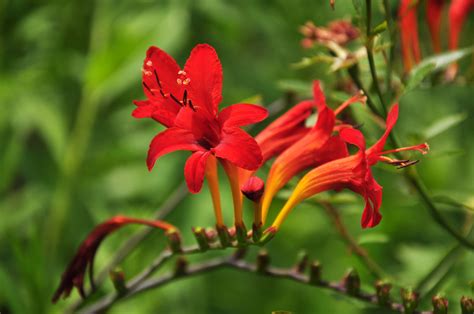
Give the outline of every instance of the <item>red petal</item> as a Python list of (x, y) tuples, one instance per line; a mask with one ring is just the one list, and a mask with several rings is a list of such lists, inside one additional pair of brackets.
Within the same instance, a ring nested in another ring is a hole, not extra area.
[(213, 47), (206, 44), (198, 44), (191, 52), (190, 56), (187, 61), (184, 68), (186, 75), (190, 80), (189, 84), (187, 85), (188, 93), (188, 98), (192, 100), (194, 106), (206, 108), (210, 114), (216, 115), (218, 110), (218, 106), (222, 99), (222, 82), (223, 80), (222, 67), (217, 54)]
[(164, 105), (156, 101), (152, 102), (148, 100), (143, 101), (134, 101), (134, 104), (138, 107), (132, 112), (132, 116), (136, 118), (152, 118), (166, 127), (172, 127), (179, 111), (179, 107), (178, 109), (177, 106), (170, 106), (166, 102)]
[(363, 212), (361, 220), (361, 226), (364, 228), (369, 228), (374, 227), (379, 224), (382, 217), (379, 211), (382, 201), (382, 188), (375, 180), (370, 172), (367, 174), (368, 178), (366, 181), (366, 190), (365, 194), (366, 205)]
[(363, 135), (359, 130), (350, 128), (345, 128), (340, 131), (340, 135), (341, 139), (348, 143), (352, 144), (356, 146), (361, 150), (359, 151), (365, 151), (365, 140)]
[[(163, 99), (160, 90), (165, 94), (171, 93), (180, 100), (182, 96), (182, 86), (177, 84), (178, 73), (181, 69), (174, 59), (165, 52), (159, 48), (152, 46), (147, 51), (147, 55), (144, 61), (143, 68), (143, 74), (142, 78), (144, 84), (143, 88), (145, 93), (149, 99)], [(170, 99), (170, 105), (174, 105)]]
[(223, 109), (219, 114), (218, 119), (223, 127), (238, 127), (259, 122), (265, 119), (268, 115), (268, 111), (263, 107), (251, 104), (234, 104)]
[(223, 130), (220, 144), (213, 149), (216, 156), (227, 160), (239, 167), (249, 170), (254, 170), (258, 169), (262, 161), (262, 155), (259, 146), (253, 138), (242, 130), (237, 128)]
[(368, 149), (368, 156), (379, 153), (384, 150), (383, 149), (385, 145), (387, 139), (391, 131), (395, 125), (397, 121), (399, 112), (399, 108), (398, 104), (395, 104), (392, 108), (387, 117), (386, 124), (386, 129), (384, 133), (381, 137), (373, 146)]
[(427, 3), (426, 12), (428, 24), (432, 41), (433, 49), (436, 53), (440, 53), (441, 51), (440, 33), (441, 23), (441, 19), (442, 11), (444, 3), (444, 0), (428, 0)]
[(401, 44), (403, 61), (406, 72), (409, 72), (415, 63), (419, 62), (421, 58), (418, 35), (417, 15), (416, 10), (417, 5), (413, 5), (413, 0), (401, 0), (399, 8), (399, 12)]
[(193, 134), (188, 130), (172, 127), (162, 132), (155, 136), (150, 144), (148, 152), (147, 163), (149, 170), (152, 169), (157, 159), (163, 155), (178, 150), (188, 150), (193, 151), (204, 150), (201, 146), (197, 144)]
[(210, 151), (196, 151), (187, 159), (184, 170), (186, 182), (189, 190), (192, 193), (197, 193), (201, 190), (204, 178), (207, 160), (210, 155)]
[(315, 103), (319, 111), (327, 107), (325, 96), (322, 90), (320, 85), (320, 81), (316, 80), (313, 83), (313, 95)]
[(450, 50), (455, 50), (458, 48), (459, 38), (463, 25), (468, 14), (470, 10), (474, 9), (474, 1), (470, 0), (452, 0), (449, 10), (449, 46)]

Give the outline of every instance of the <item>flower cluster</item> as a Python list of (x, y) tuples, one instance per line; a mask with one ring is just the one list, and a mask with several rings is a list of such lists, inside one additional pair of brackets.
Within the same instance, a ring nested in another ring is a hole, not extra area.
[[(419, 43), (418, 32), (417, 15), (418, 1), (406, 0), (401, 0), (398, 13), (400, 30), (403, 61), (406, 72), (409, 72), (412, 67), (421, 60), (421, 52)], [(462, 27), (469, 12), (474, 10), (474, 0), (452, 0), (449, 6), (449, 41), (448, 46), (450, 50), (457, 50), (459, 43), (459, 39), (462, 29)], [(426, 5), (426, 16), (428, 25), (430, 32), (433, 49), (437, 54), (442, 51), (441, 36), (442, 15), (444, 6), (448, 2), (444, 0), (427, 0)], [(450, 76), (455, 75), (457, 65), (453, 65), (450, 70)]]
[[(313, 82), (313, 98), (298, 103), (266, 127), (254, 139), (240, 127), (262, 121), (268, 114), (265, 108), (251, 104), (234, 104), (219, 111), (218, 107), (222, 99), (222, 67), (216, 52), (210, 45), (200, 44), (193, 49), (184, 67), (180, 68), (174, 59), (161, 49), (154, 47), (148, 48), (142, 71), (142, 84), (146, 99), (134, 102), (136, 107), (132, 114), (135, 118), (151, 118), (166, 128), (156, 135), (151, 141), (146, 162), (151, 172), (160, 156), (180, 150), (192, 152), (184, 167), (184, 177), (190, 192), (197, 193), (201, 190), (205, 177), (212, 197), (217, 232), (225, 237), (236, 237), (239, 242), (253, 241), (262, 243), (276, 232), (291, 211), (302, 201), (323, 191), (349, 189), (361, 195), (365, 201), (361, 222), (362, 228), (375, 227), (381, 220), (382, 187), (377, 183), (370, 168), (380, 161), (401, 167), (412, 165), (412, 161), (389, 158), (385, 155), (406, 150), (415, 150), (425, 153), (428, 148), (427, 144), (384, 151), (385, 143), (398, 118), (399, 105), (393, 106), (387, 118), (385, 134), (372, 146), (367, 149), (364, 137), (358, 129), (338, 118), (340, 113), (353, 103), (365, 104), (366, 98), (360, 91), (334, 109), (329, 108), (319, 80)], [(63, 276), (59, 287), (53, 298), (54, 302), (63, 294), (67, 297), (74, 286), (84, 295), (83, 285), (86, 269), (92, 270), (94, 256), (100, 244), (106, 236), (126, 224), (135, 223), (147, 225), (171, 232), (176, 228), (164, 222), (128, 218), (119, 216), (96, 227), (82, 244)], [(223, 219), (217, 171), (220, 164), (223, 168), (229, 180), (233, 198), (234, 228), (228, 230)], [(268, 229), (263, 230), (274, 196), (293, 178), (303, 174), (288, 200)], [(243, 194), (253, 201), (255, 213), (251, 231), (247, 233), (242, 212)], [(256, 171), (272, 159), (274, 160), (265, 181), (255, 176)], [(355, 145), (358, 149), (357, 153), (350, 155), (348, 145)], [(308, 126), (308, 118), (316, 114), (316, 121), (313, 126)]]

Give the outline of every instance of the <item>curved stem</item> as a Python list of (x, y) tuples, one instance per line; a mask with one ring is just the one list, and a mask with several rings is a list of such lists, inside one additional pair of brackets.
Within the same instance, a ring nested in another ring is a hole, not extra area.
[[(268, 277), (279, 279), (285, 279), (300, 283), (309, 286), (317, 287), (324, 289), (377, 306), (403, 313), (404, 309), (403, 305), (399, 303), (389, 301), (386, 305), (380, 305), (377, 300), (377, 296), (373, 293), (362, 292), (352, 293), (346, 288), (343, 282), (334, 282), (319, 280), (316, 282), (312, 281), (310, 276), (296, 270), (295, 267), (285, 268), (279, 268), (268, 266), (262, 270), (255, 264), (239, 259), (233, 255), (230, 257), (224, 257), (213, 259), (197, 264), (189, 266), (183, 271), (179, 273), (174, 272), (166, 273), (160, 277), (147, 280), (138, 285), (133, 286), (127, 285), (129, 289), (127, 293), (123, 295), (117, 294), (110, 294), (90, 306), (79, 312), (84, 314), (101, 313), (105, 311), (118, 302), (149, 290), (160, 287), (178, 280), (195, 276), (216, 270), (226, 268), (251, 273), (256, 273)], [(432, 311), (415, 311), (412, 313), (417, 313), (432, 314)]]
[(381, 266), (380, 266), (371, 258), (366, 250), (360, 246), (358, 244), (349, 232), (342, 221), (337, 209), (329, 202), (319, 202), (326, 210), (329, 216), (332, 220), (337, 230), (346, 244), (355, 255), (359, 257), (361, 262), (365, 265), (368, 271), (377, 279), (381, 279), (387, 277)]

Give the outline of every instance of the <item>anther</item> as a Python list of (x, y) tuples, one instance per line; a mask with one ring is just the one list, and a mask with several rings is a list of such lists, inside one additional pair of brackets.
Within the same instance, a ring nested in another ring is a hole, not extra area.
[(188, 103), (191, 109), (195, 112), (196, 112), (196, 109), (192, 103), (191, 99), (190, 101), (189, 99)]
[(147, 84), (143, 81), (142, 83), (145, 88), (154, 96), (155, 95), (153, 91), (149, 88)]
[(182, 85), (182, 81), (179, 77), (177, 80), (177, 84), (180, 85)]
[(182, 85), (188, 85), (190, 82), (191, 81), (190, 78), (186, 78), (182, 83), (184, 84)]
[(172, 99), (180, 106), (184, 106), (183, 105), (173, 94), (169, 94)]
[(146, 63), (147, 66), (151, 67), (153, 64), (151, 60), (148, 60)]
[(162, 87), (161, 83), (159, 79), (158, 73), (157, 72), (155, 68), (154, 72), (155, 78), (157, 83), (160, 88), (161, 90), (162, 88)]

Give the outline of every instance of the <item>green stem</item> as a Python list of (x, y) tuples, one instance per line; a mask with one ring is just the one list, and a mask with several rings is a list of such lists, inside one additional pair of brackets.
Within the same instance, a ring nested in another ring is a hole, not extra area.
[(395, 54), (394, 52), (395, 48), (394, 41), (395, 43), (396, 28), (394, 24), (391, 12), (390, 1), (388, 0), (383, 0), (383, 2), (386, 18), (388, 28), (390, 36), (390, 43), (389, 56), (387, 61), (386, 70), (386, 94), (385, 92), (386, 99), (391, 99), (392, 94), (391, 92), (392, 78), (393, 62)]
[(383, 112), (385, 117), (387, 114), (387, 107), (384, 100), (378, 80), (375, 64), (373, 52), (373, 37), (371, 32), (372, 28), (371, 24), (372, 16), (371, 18), (372, 12), (372, 7), (371, 0), (366, 0), (366, 47), (369, 65), (374, 87), (379, 99), (382, 106)]

